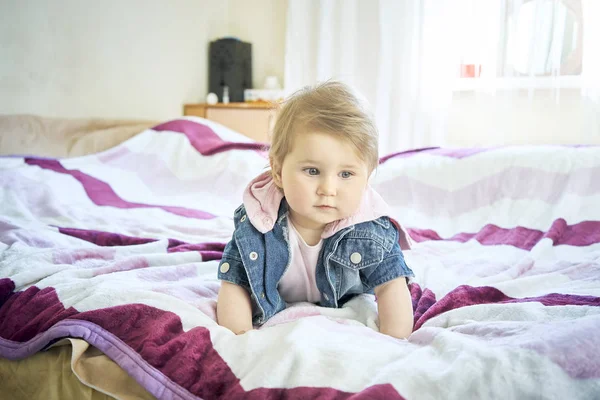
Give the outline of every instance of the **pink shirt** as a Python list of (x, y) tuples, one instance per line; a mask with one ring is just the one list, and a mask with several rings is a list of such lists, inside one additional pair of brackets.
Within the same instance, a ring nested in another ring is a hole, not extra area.
[(290, 265), (279, 282), (278, 289), (282, 297), (287, 303), (300, 302), (306, 301), (315, 303), (320, 301), (320, 293), (316, 284), (316, 267), (319, 255), (323, 245), (323, 238), (314, 246), (308, 245), (300, 235), (291, 221), (288, 218), (288, 237), (291, 253)]

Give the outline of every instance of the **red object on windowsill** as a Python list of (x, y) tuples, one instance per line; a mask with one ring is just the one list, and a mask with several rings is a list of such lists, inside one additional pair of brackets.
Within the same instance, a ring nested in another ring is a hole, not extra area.
[(461, 70), (460, 74), (461, 78), (471, 78), (480, 77), (481, 73), (481, 65), (479, 64), (461, 64)]

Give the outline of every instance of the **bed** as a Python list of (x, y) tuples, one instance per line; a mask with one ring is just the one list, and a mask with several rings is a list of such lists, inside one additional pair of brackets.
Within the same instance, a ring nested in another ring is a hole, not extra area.
[(217, 268), (224, 247), (233, 230), (232, 214), (240, 203), (245, 183), (267, 168), (266, 147), (214, 122), (191, 116), (129, 131), (111, 147), (59, 158), (24, 152), (0, 157), (0, 398), (239, 399), (375, 399), (554, 398), (599, 399), (600, 391), (600, 146), (538, 146), (456, 149), (432, 148), (415, 150), (384, 156), (371, 184), (391, 205), (395, 217), (407, 228), (416, 245), (404, 255), (416, 276), (410, 287), (414, 309), (414, 331), (407, 341), (378, 334), (375, 297), (367, 294), (355, 298), (340, 309), (329, 309), (306, 303), (293, 304), (258, 329), (238, 337), (216, 324)]

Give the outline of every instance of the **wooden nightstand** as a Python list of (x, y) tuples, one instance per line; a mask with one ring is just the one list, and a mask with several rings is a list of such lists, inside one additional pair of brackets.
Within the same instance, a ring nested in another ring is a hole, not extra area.
[(269, 133), (274, 123), (275, 111), (276, 104), (268, 103), (264, 103), (231, 103), (227, 104), (219, 103), (213, 105), (205, 104), (188, 104), (184, 105), (184, 115), (202, 117), (219, 123), (260, 142), (268, 142)]

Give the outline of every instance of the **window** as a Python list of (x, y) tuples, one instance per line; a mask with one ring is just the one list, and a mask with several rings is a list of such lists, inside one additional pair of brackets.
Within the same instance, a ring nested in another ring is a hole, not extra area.
[(581, 71), (583, 46), (581, 0), (492, 0), (483, 2), (479, 0), (458, 0), (456, 9), (459, 21), (458, 46), (458, 60), (456, 90), (471, 90), (489, 85), (495, 88), (556, 88), (579, 87)]

